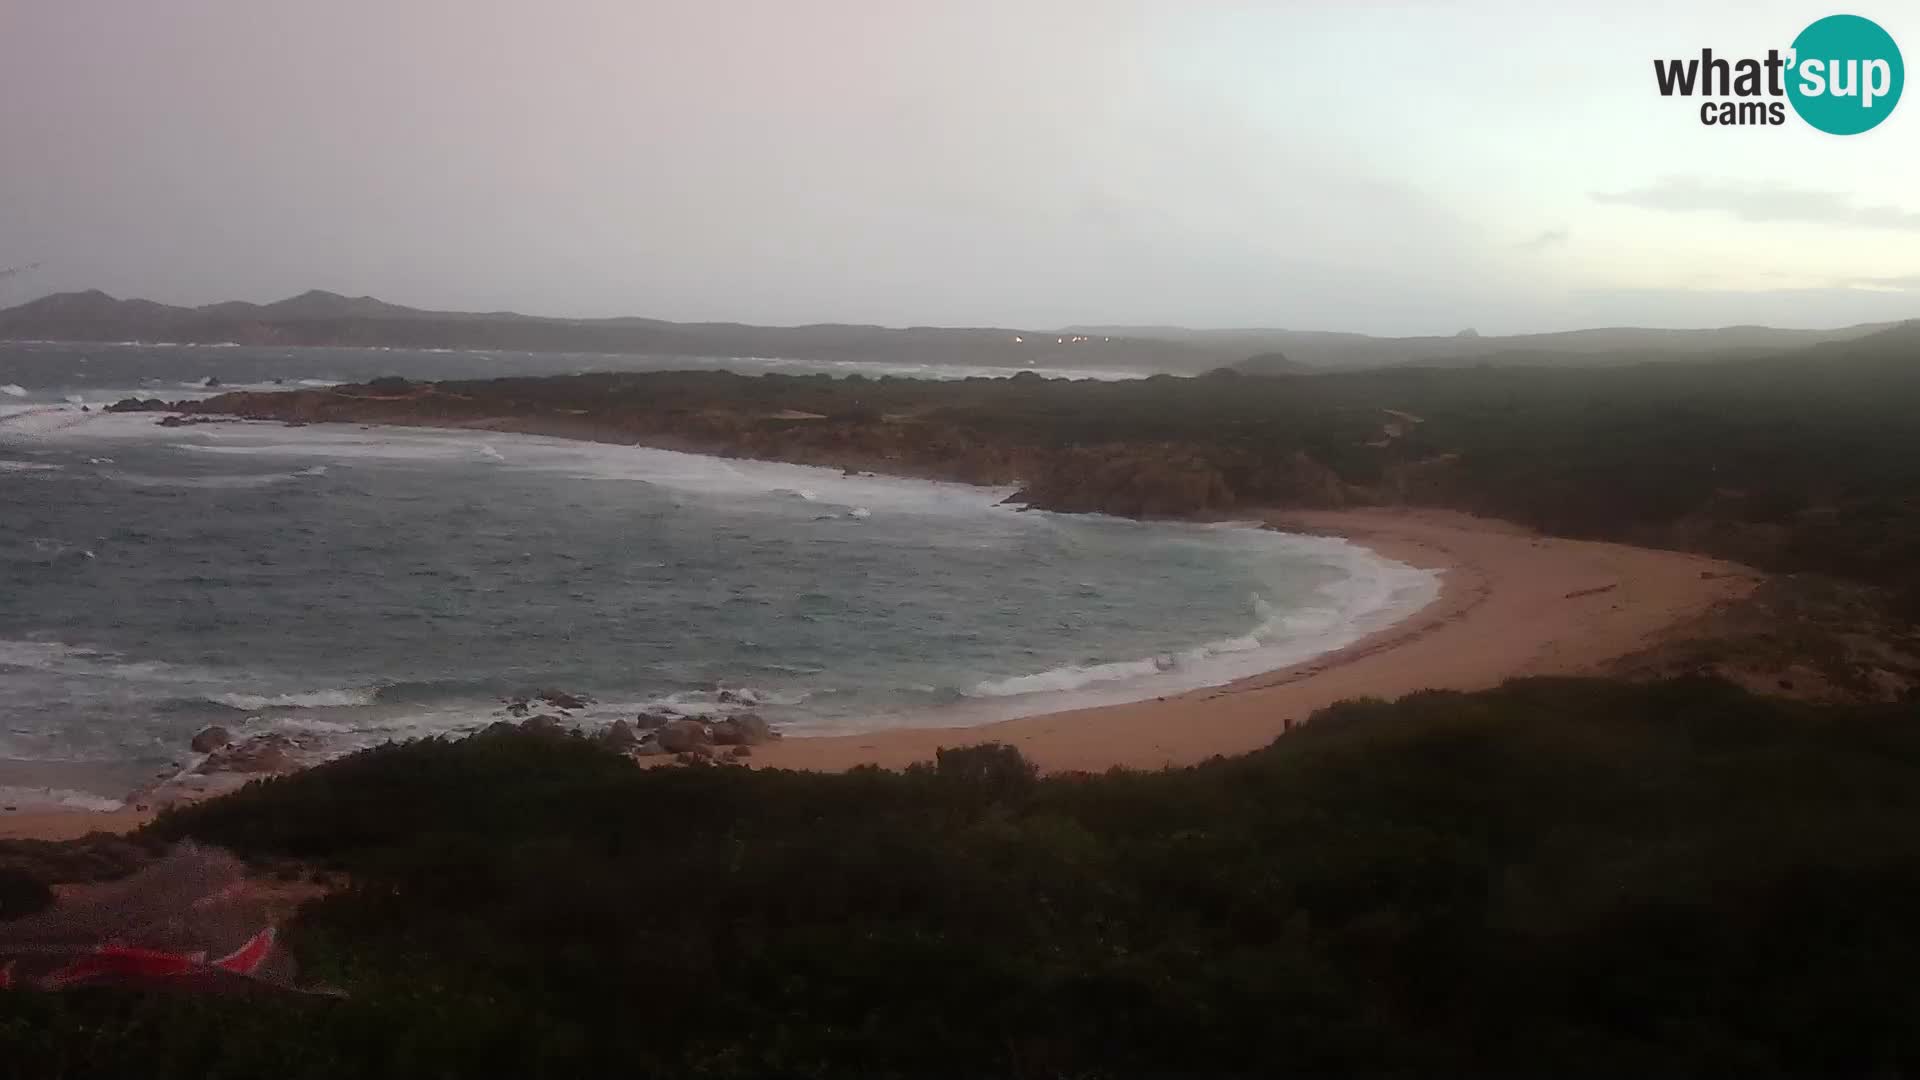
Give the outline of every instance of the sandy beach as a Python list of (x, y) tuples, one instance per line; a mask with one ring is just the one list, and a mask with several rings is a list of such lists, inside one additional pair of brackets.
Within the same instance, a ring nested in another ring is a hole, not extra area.
[[(1542, 537), (1511, 524), (1442, 511), (1364, 509), (1273, 513), (1265, 521), (1286, 531), (1343, 536), (1397, 560), (1442, 571), (1442, 595), (1418, 614), (1357, 643), (1300, 665), (1197, 691), (1134, 703), (1045, 714), (967, 728), (906, 729), (842, 736), (791, 738), (754, 749), (753, 766), (836, 771), (864, 764), (893, 768), (932, 759), (937, 749), (993, 741), (1014, 745), (1046, 771), (1162, 768), (1259, 749), (1320, 708), (1356, 696), (1394, 697), (1426, 689), (1477, 690), (1517, 676), (1586, 673), (1661, 639), (1675, 624), (1717, 603), (1744, 595), (1759, 578), (1749, 569), (1701, 556), (1613, 544)], [(126, 832), (151, 816), (132, 809), (112, 812), (32, 810), (0, 814), (0, 838), (69, 839), (97, 830)]]
[(1363, 695), (1390, 699), (1425, 689), (1479, 690), (1519, 676), (1587, 673), (1659, 639), (1679, 621), (1750, 590), (1759, 577), (1747, 568), (1701, 556), (1614, 544), (1542, 537), (1512, 524), (1443, 511), (1368, 509), (1275, 513), (1265, 520), (1286, 531), (1341, 535), (1408, 564), (1443, 571), (1442, 596), (1413, 617), (1344, 649), (1300, 665), (1221, 686), (1142, 702), (1038, 715), (965, 729), (909, 730), (789, 740), (755, 749), (755, 765), (836, 771), (864, 763), (896, 768), (931, 758), (938, 748), (996, 741), (1013, 745), (1047, 771), (1178, 766), (1259, 749), (1321, 707)]

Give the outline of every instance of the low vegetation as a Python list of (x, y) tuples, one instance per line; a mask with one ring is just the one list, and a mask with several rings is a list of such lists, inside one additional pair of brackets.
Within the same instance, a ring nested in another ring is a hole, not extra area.
[(1920, 1070), (1919, 991), (1910, 975), (1920, 957), (1920, 730), (1913, 706), (1816, 706), (1754, 697), (1719, 681), (1526, 680), (1492, 691), (1340, 705), (1255, 755), (1162, 773), (1038, 778), (1010, 749), (973, 747), (914, 771), (814, 775), (721, 768), (642, 770), (579, 739), (516, 733), (382, 748), (162, 817), (147, 839), (201, 838), (264, 861), (341, 872), (352, 886), (306, 908), (291, 935), (309, 981), (346, 991), (344, 999), (0, 995), (0, 1054), (17, 1075), (903, 1074), (1108, 1075), (1144, 1072), (1853, 1074)]
[(1262, 377), (1230, 372), (1107, 383), (1022, 377), (938, 383), (923, 380), (733, 375), (723, 372), (612, 374), (319, 390), (285, 394), (231, 394), (196, 407), (210, 411), (298, 421), (359, 420), (486, 425), (709, 452), (1021, 486), (1020, 500), (1041, 508), (1148, 516), (1217, 516), (1268, 508), (1401, 504), (1460, 509), (1513, 520), (1556, 534), (1698, 550), (1777, 571), (1827, 573), (1884, 586), (1908, 619), (1920, 613), (1920, 322), (1852, 340), (1761, 359), (1552, 370), (1535, 368), (1389, 369), (1349, 374)]

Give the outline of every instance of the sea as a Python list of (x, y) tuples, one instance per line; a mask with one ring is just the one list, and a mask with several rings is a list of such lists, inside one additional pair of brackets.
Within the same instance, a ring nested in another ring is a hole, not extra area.
[[(790, 738), (911, 726), (964, 727), (1022, 715), (1165, 695), (1304, 661), (1404, 619), (1438, 595), (1438, 577), (1335, 538), (1288, 535), (1243, 524), (1170, 524), (1020, 510), (997, 489), (529, 436), (341, 425), (217, 424), (164, 429), (152, 414), (106, 414), (100, 406), (130, 395), (182, 399), (234, 388), (307, 387), (393, 375), (417, 379), (689, 368), (936, 378), (1012, 376), (1008, 368), (429, 351), (0, 343), (0, 800), (9, 805), (119, 806), (136, 788), (194, 770), (191, 736), (214, 723), (240, 734), (287, 733), (313, 762), (384, 742), (473, 732), (508, 715), (510, 700), (553, 688), (592, 699), (569, 719), (589, 731), (645, 710), (709, 716), (751, 708)], [(1126, 378), (1138, 373), (1071, 369), (1048, 377)]]

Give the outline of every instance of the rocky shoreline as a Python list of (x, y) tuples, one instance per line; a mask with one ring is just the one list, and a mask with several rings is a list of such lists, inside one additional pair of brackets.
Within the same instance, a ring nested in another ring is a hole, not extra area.
[[(324, 388), (234, 392), (195, 402), (129, 398), (108, 406), (108, 412), (161, 412), (168, 427), (240, 419), (290, 424), (355, 423), (510, 432), (679, 451), (1018, 489), (1009, 501), (1039, 509), (1144, 518), (1215, 519), (1252, 506), (1335, 507), (1378, 501), (1379, 494), (1352, 487), (1303, 451), (1255, 461), (1248, 452), (1185, 439), (1147, 442), (1114, 439), (1058, 441), (992, 429), (949, 412), (934, 395), (900, 413), (867, 406), (841, 382), (821, 402), (813, 379), (782, 376), (743, 377), (720, 373), (661, 373), (662, 389), (677, 378), (699, 384), (686, 394), (649, 393), (640, 399), (608, 399), (584, 385), (556, 387), (551, 380), (499, 380), (478, 384), (416, 383), (398, 378)], [(1037, 375), (966, 382), (998, 383), (993, 394), (1048, 385)]]
[[(716, 700), (720, 706), (749, 707), (743, 711), (678, 711), (658, 709), (640, 711), (630, 719), (623, 717), (590, 730), (577, 722), (574, 714), (596, 703), (586, 695), (551, 689), (503, 700), (502, 718), (461, 738), (477, 738), (515, 732), (584, 740), (647, 765), (672, 764), (686, 765), (744, 763), (759, 747), (784, 737), (765, 718), (750, 709), (757, 701), (750, 691), (720, 690)], [(130, 794), (124, 802), (141, 811), (221, 794), (237, 783), (294, 773), (318, 763), (315, 753), (321, 750), (314, 737), (275, 731), (241, 737), (223, 725), (211, 725), (194, 734), (188, 748), (203, 759)]]

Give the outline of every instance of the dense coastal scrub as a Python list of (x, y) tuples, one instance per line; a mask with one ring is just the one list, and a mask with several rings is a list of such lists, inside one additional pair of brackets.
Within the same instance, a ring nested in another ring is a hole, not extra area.
[(147, 838), (212, 840), (262, 863), (341, 873), (351, 886), (305, 909), (291, 933), (308, 981), (346, 991), (345, 999), (55, 996), (0, 998), (0, 1053), (22, 1075), (744, 1074), (973, 1073), (1053, 1077), (1179, 1071), (1899, 1074), (1920, 1067), (1912, 968), (1920, 956), (1920, 731), (1913, 706), (1815, 707), (1753, 697), (1719, 682), (1551, 680), (1334, 707), (1261, 753), (1168, 772), (1038, 778), (1008, 749), (950, 751), (925, 769), (821, 775), (710, 768), (643, 770), (580, 739), (512, 733), (381, 748), (162, 817)]
[(1554, 534), (1696, 550), (1774, 571), (1827, 573), (1885, 586), (1910, 618), (1920, 614), (1920, 428), (1920, 324), (1905, 324), (1870, 336), (1760, 359), (1553, 370), (1515, 367), (1383, 369), (1361, 373), (1265, 377), (1231, 373), (1104, 383), (1024, 377), (943, 382), (677, 372), (348, 387), (277, 394), (236, 393), (193, 406), (201, 411), (295, 421), (358, 421), (478, 425), (722, 454), (1020, 486), (1019, 500), (1039, 508), (1146, 516), (1220, 516), (1263, 509), (1387, 504), (1448, 507), (1513, 520)]

